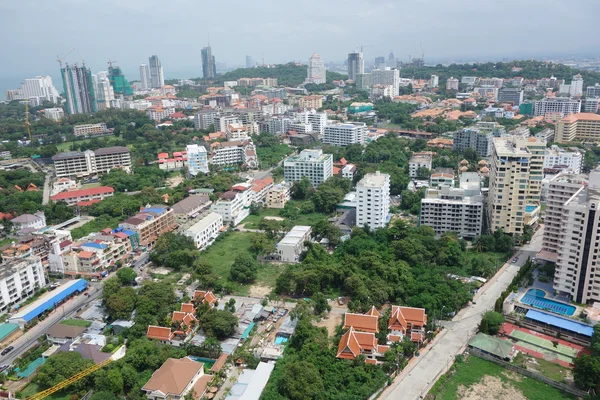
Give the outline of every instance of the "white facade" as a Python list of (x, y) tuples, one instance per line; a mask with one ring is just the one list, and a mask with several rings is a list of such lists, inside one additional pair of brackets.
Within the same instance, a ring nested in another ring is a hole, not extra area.
[(15, 90), (12, 96), (12, 99), (17, 100), (21, 100), (33, 98), (37, 98), (41, 101), (48, 101), (57, 104), (58, 102), (59, 94), (58, 90), (54, 87), (51, 76), (38, 76), (34, 78), (25, 79), (20, 88)]
[(159, 122), (166, 118), (175, 113), (175, 107), (160, 107), (154, 106), (147, 109), (147, 114), (149, 118), (158, 122)]
[(311, 226), (294, 226), (276, 246), (276, 250), (281, 261), (285, 262), (294, 263), (300, 262), (299, 261), (300, 256), (305, 249), (304, 243), (310, 239), (311, 230)]
[(91, 76), (94, 83), (94, 87), (96, 98), (97, 105), (100, 110), (106, 109), (112, 107), (112, 103), (115, 99), (114, 90), (109, 80), (107, 71), (102, 71), (97, 74)]
[(312, 125), (312, 130), (318, 132), (322, 136), (324, 135), (325, 129), (328, 123), (327, 114), (323, 112), (318, 112), (313, 109), (311, 110), (296, 114), (300, 122), (310, 124)]
[(0, 312), (7, 312), (15, 304), (20, 302), (34, 293), (35, 291), (45, 287), (47, 283), (44, 274), (44, 269), (40, 257), (36, 256), (32, 256), (24, 258), (7, 260), (0, 264)]
[(44, 115), (46, 118), (58, 121), (64, 118), (64, 110), (61, 108), (48, 108), (43, 110)]
[(439, 76), (435, 75), (431, 75), (429, 82), (429, 86), (432, 88), (437, 88), (439, 85)]
[(158, 56), (154, 55), (149, 58), (150, 84), (151, 88), (160, 88), (164, 86), (164, 75), (162, 66)]
[(551, 148), (546, 150), (546, 155), (544, 161), (544, 168), (552, 168), (559, 165), (566, 165), (573, 173), (577, 174), (581, 173), (581, 169), (583, 161), (583, 154), (579, 151), (575, 149), (568, 151), (554, 144)]
[(199, 173), (209, 173), (208, 160), (208, 155), (206, 149), (200, 145), (193, 144), (186, 146), (187, 160), (187, 164), (188, 172), (191, 176), (195, 176)]
[(348, 54), (347, 68), (348, 72), (348, 78), (351, 80), (356, 81), (357, 74), (361, 74), (364, 73), (364, 60), (362, 52), (354, 52)]
[(190, 237), (193, 239), (196, 246), (199, 250), (202, 250), (214, 242), (214, 241), (218, 236), (223, 226), (223, 218), (219, 213), (212, 212), (183, 232), (183, 235)]
[(204, 130), (208, 129), (212, 125), (216, 128), (217, 126), (221, 127), (218, 123), (218, 118), (219, 114), (217, 111), (207, 110), (203, 110), (194, 115), (194, 126), (196, 130)]
[(409, 178), (417, 178), (417, 172), (419, 168), (426, 168), (430, 170), (432, 169), (432, 157), (429, 155), (419, 155), (415, 156), (413, 155), (409, 161)]
[(39, 211), (34, 214), (23, 214), (11, 220), (14, 226), (14, 229), (18, 231), (19, 230), (27, 228), (36, 229), (38, 230), (46, 227), (46, 220), (45, 215), (43, 211)]
[(315, 53), (310, 58), (308, 63), (307, 76), (306, 83), (318, 84), (322, 84), (326, 83), (326, 71), (324, 63), (320, 55)]
[(59, 153), (52, 157), (57, 177), (59, 178), (72, 176), (76, 176), (80, 177), (94, 174), (107, 172), (114, 168), (121, 168), (129, 172), (131, 169), (131, 163), (130, 150), (125, 147), (112, 147), (108, 148), (102, 148), (95, 151), (87, 150), (84, 152), (69, 152)]
[(599, 108), (599, 106), (600, 98), (596, 97), (589, 97), (585, 99), (584, 108), (585, 106), (585, 112), (588, 113), (597, 113)]
[(323, 154), (322, 150), (318, 149), (305, 149), (298, 155), (292, 156), (284, 161), (284, 181), (292, 183), (299, 181), (304, 177), (308, 177), (315, 188), (333, 175), (333, 156), (330, 154)]
[(230, 191), (223, 194), (220, 199), (211, 205), (211, 210), (215, 213), (219, 214), (222, 218), (224, 223), (229, 223), (234, 226), (238, 225), (241, 222), (249, 215), (253, 196), (253, 192), (248, 184), (238, 184)]
[(454, 78), (455, 77), (451, 77), (447, 79), (446, 84), (446, 90), (459, 90), (459, 83), (458, 79)]
[(566, 117), (567, 115), (579, 113), (581, 110), (581, 100), (573, 100), (569, 98), (563, 97), (556, 97), (554, 98), (545, 98), (541, 100), (534, 102), (534, 116), (544, 116), (548, 113), (560, 113), (562, 117)]
[(386, 68), (385, 70), (375, 70), (371, 71), (371, 85), (392, 85), (393, 89), (392, 97), (395, 97), (399, 95), (400, 78), (399, 74), (399, 70)]
[(367, 137), (367, 127), (365, 123), (359, 122), (349, 122), (345, 123), (339, 123), (327, 125), (325, 128), (323, 138), (323, 143), (336, 146), (346, 146), (352, 144), (364, 144)]
[(498, 87), (491, 85), (482, 85), (476, 88), (475, 87), (474, 92), (478, 94), (482, 97), (485, 98), (489, 98), (495, 100), (497, 100), (498, 96)]
[(91, 124), (75, 125), (73, 128), (73, 134), (78, 137), (82, 136), (97, 135), (101, 135), (107, 133), (108, 131), (107, 127), (105, 123), (98, 123), (96, 124)]
[(147, 90), (151, 88), (150, 75), (150, 70), (148, 65), (146, 64), (140, 64), (139, 68), (141, 89), (143, 90)]
[(390, 200), (390, 174), (381, 174), (378, 170), (376, 173), (368, 173), (359, 181), (356, 187), (357, 198), (356, 225), (361, 227), (365, 225), (372, 229), (381, 228), (385, 226), (388, 220)]

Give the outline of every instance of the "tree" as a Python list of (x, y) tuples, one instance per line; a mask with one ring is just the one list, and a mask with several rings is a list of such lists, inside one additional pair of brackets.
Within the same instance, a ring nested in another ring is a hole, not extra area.
[(319, 241), (322, 239), (326, 239), (329, 241), (329, 245), (334, 247), (338, 246), (341, 240), (342, 232), (338, 227), (331, 223), (326, 220), (321, 220), (312, 226), (311, 235), (313, 238)]
[(465, 159), (471, 163), (472, 163), (476, 162), (478, 157), (476, 151), (473, 149), (469, 147), (463, 153), (463, 155), (464, 159)]
[(126, 267), (119, 269), (117, 272), (117, 277), (123, 286), (124, 285), (129, 285), (134, 283), (137, 276), (137, 275), (134, 269), (127, 267)]
[(238, 319), (230, 311), (222, 310), (217, 310), (213, 308), (198, 317), (200, 327), (209, 337), (215, 337), (220, 340), (221, 340), (233, 334), (238, 323)]
[(169, 232), (160, 236), (157, 241), (150, 255), (150, 259), (156, 266), (163, 266), (177, 270), (185, 266), (189, 266), (193, 264), (199, 255), (192, 238), (182, 235)]
[(329, 214), (333, 212), (338, 204), (344, 199), (345, 192), (341, 188), (332, 186), (331, 185), (321, 184), (314, 193), (311, 197), (317, 211), (325, 214)]
[(304, 176), (301, 180), (294, 183), (291, 189), (291, 195), (293, 199), (298, 200), (303, 200), (308, 198), (310, 193), (313, 191), (312, 187), (312, 183), (308, 177)]
[(425, 167), (419, 167), (416, 172), (416, 175), (417, 179), (429, 179), (429, 178), (431, 174), (431, 170)]
[(316, 315), (320, 315), (326, 312), (332, 311), (331, 310), (331, 306), (328, 304), (326, 296), (323, 293), (319, 292), (312, 297), (311, 301), (313, 302), (313, 306), (314, 312)]
[(583, 354), (575, 359), (573, 372), (576, 385), (583, 390), (595, 389), (600, 386), (600, 358), (596, 356)]
[(101, 391), (97, 392), (93, 392), (95, 393), (90, 397), (90, 400), (119, 400), (119, 398), (115, 396), (112, 392), (108, 391)]
[(252, 243), (250, 249), (252, 253), (258, 256), (271, 254), (275, 252), (276, 248), (274, 242), (270, 239), (264, 234), (257, 234), (251, 237)]
[[(68, 352), (61, 352), (47, 359), (47, 361), (40, 369), (34, 381), (45, 387), (50, 387), (70, 378), (76, 374), (94, 365), (92, 360), (83, 359), (79, 353), (67, 351)], [(74, 384), (79, 388), (84, 382), (80, 381)], [(72, 389), (74, 392), (80, 389)]]
[(136, 293), (134, 289), (130, 287), (122, 287), (117, 293), (110, 296), (106, 303), (106, 308), (109, 315), (114, 319), (129, 319), (136, 305)]
[(491, 335), (495, 335), (499, 333), (500, 327), (504, 321), (503, 315), (497, 312), (492, 311), (488, 311), (483, 315), (481, 323), (479, 329), (480, 332), (485, 333)]
[(283, 229), (281, 222), (276, 220), (264, 218), (259, 222), (258, 229), (263, 230), (269, 239), (277, 239), (280, 235)]
[(306, 361), (298, 361), (293, 363), (286, 365), (279, 381), (279, 390), (280, 394), (291, 400), (308, 400), (319, 399), (324, 390), (324, 386), (322, 377), (315, 365)]
[(250, 283), (254, 282), (257, 276), (258, 267), (258, 263), (251, 255), (244, 253), (237, 256), (231, 268), (230, 273), (230, 279), (235, 282), (242, 283)]
[(119, 291), (121, 287), (120, 280), (116, 277), (112, 277), (104, 281), (103, 286), (103, 292), (102, 296), (104, 301), (106, 302), (111, 296), (115, 294)]

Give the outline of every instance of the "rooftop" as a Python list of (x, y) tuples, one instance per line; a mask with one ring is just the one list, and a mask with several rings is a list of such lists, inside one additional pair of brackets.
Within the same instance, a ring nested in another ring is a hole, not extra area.
[(284, 245), (289, 245), (293, 246), (297, 245), (301, 241), (303, 241), (307, 234), (310, 232), (311, 228), (310, 226), (294, 226), (285, 236), (278, 244), (277, 246)]
[(217, 221), (222, 218), (221, 215), (213, 212), (211, 212), (206, 216), (186, 230), (193, 233), (199, 233), (203, 231), (209, 226)]
[(75, 190), (59, 193), (51, 197), (52, 200), (55, 201), (88, 196), (104, 194), (109, 193), (114, 193), (114, 188), (106, 186), (102, 186), (98, 187), (86, 189)]
[(379, 188), (384, 186), (387, 181), (389, 184), (390, 175), (386, 174), (383, 174), (378, 171), (374, 173), (369, 173), (364, 176), (360, 181), (356, 187), (368, 187)]
[(172, 208), (175, 214), (186, 214), (210, 202), (209, 196), (202, 194), (195, 194), (188, 197), (180, 201), (172, 206)]
[(149, 391), (159, 391), (164, 394), (181, 395), (187, 386), (198, 372), (203, 368), (204, 364), (192, 360), (187, 358), (177, 359), (169, 358), (159, 369), (155, 371), (150, 379), (142, 388), (142, 390)]
[(571, 114), (559, 121), (559, 122), (570, 123), (578, 121), (600, 121), (600, 116), (599, 114), (591, 113), (578, 113), (574, 114)]

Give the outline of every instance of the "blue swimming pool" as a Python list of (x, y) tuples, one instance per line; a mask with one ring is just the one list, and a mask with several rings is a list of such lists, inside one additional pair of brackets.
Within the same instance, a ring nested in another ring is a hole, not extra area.
[(577, 307), (561, 302), (560, 302), (545, 298), (546, 292), (542, 290), (538, 289), (529, 289), (523, 297), (521, 298), (521, 302), (543, 310), (548, 310), (560, 314), (571, 316), (575, 313)]
[(288, 338), (286, 337), (277, 335), (275, 339), (275, 344), (283, 344), (287, 342), (288, 340)]
[(525, 207), (525, 211), (528, 213), (533, 212), (536, 208), (538, 206), (532, 205), (526, 205)]

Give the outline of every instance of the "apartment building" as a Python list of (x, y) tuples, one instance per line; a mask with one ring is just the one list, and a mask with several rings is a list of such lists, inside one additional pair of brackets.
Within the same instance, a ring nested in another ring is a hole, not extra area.
[(442, 168), (434, 170), (430, 177), (430, 187), (434, 188), (444, 186), (454, 187), (454, 181), (455, 177), (454, 170), (450, 168)]
[(276, 251), (278, 256), (281, 261), (291, 263), (296, 263), (300, 261), (299, 259), (301, 255), (306, 249), (304, 245), (305, 242), (310, 240), (311, 228), (310, 226), (294, 226), (276, 246)]
[(479, 157), (485, 158), (490, 156), (492, 152), (492, 144), (493, 134), (491, 130), (478, 129), (477, 127), (472, 127), (470, 128), (466, 128), (454, 133), (453, 138), (453, 149), (455, 152), (462, 153), (469, 148), (473, 149)]
[(44, 117), (56, 121), (60, 121), (63, 117), (64, 119), (64, 110), (61, 108), (48, 108), (43, 110)]
[(106, 186), (85, 189), (73, 190), (59, 193), (51, 197), (52, 201), (64, 201), (70, 206), (83, 205), (82, 202), (91, 204), (102, 200), (108, 197), (114, 196), (114, 188)]
[(365, 144), (367, 136), (367, 127), (365, 123), (359, 122), (347, 122), (345, 123), (337, 123), (328, 125), (324, 127), (323, 143), (335, 146), (346, 146), (352, 144)]
[(555, 176), (549, 181), (546, 199), (546, 207), (544, 222), (544, 232), (541, 252), (538, 254), (538, 258), (553, 262), (557, 262), (557, 256), (561, 248), (560, 242), (562, 234), (563, 227), (563, 217), (566, 213), (564, 208), (566, 203), (577, 193), (587, 185), (588, 176), (571, 173), (560, 173)]
[(238, 184), (233, 186), (231, 190), (224, 193), (219, 196), (220, 198), (212, 205), (211, 210), (221, 216), (224, 222), (235, 226), (245, 219), (249, 215), (253, 197), (253, 192), (249, 184)]
[(421, 200), (421, 210), (419, 218), (419, 226), (430, 226), (436, 233), (439, 236), (447, 232), (456, 232), (460, 237), (468, 239), (474, 238), (482, 234), (482, 229), (484, 214), (484, 198), (481, 193), (479, 182), (461, 182), (461, 188), (456, 188), (449, 186), (442, 186), (436, 189), (428, 189), (425, 198)]
[(560, 113), (563, 118), (571, 114), (581, 113), (581, 101), (572, 99), (567, 97), (548, 97), (534, 102), (534, 116), (544, 116), (550, 113)]
[(216, 142), (211, 144), (211, 156), (208, 162), (215, 165), (225, 166), (242, 164), (251, 169), (255, 169), (258, 168), (258, 158), (256, 153), (256, 149), (251, 139), (246, 139), (248, 140), (240, 141)]
[(196, 130), (208, 130), (212, 125), (214, 129), (218, 124), (218, 120), (219, 114), (216, 110), (202, 110), (195, 114), (194, 119), (194, 126)]
[(159, 122), (175, 113), (175, 107), (167, 106), (168, 107), (154, 106), (150, 106), (146, 111), (147, 116), (154, 121)]
[(219, 213), (211, 212), (182, 233), (184, 235), (192, 238), (196, 246), (200, 251), (211, 245), (221, 232), (221, 228), (223, 227), (223, 218)]
[(33, 256), (22, 258), (17, 258), (0, 262), (0, 312), (6, 313), (15, 305), (31, 295), (37, 290), (45, 287), (47, 283), (44, 273), (44, 269), (40, 257)]
[(546, 150), (546, 154), (544, 162), (544, 168), (553, 168), (559, 166), (565, 166), (576, 174), (580, 174), (583, 162), (583, 154), (578, 148), (566, 149), (562, 148), (556, 145), (552, 145), (551, 148)]
[(557, 258), (554, 279), (554, 290), (562, 296), (566, 296), (578, 303), (591, 304), (600, 300), (600, 276), (597, 272), (598, 264), (598, 248), (600, 244), (598, 233), (600, 229), (600, 171), (595, 170), (590, 173), (588, 185), (584, 185), (564, 203), (562, 210), (561, 229), (559, 236)]
[(509, 234), (522, 234), (526, 225), (534, 225), (539, 218), (541, 190), (546, 144), (545, 140), (538, 138), (524, 138), (516, 136), (508, 136), (493, 139), (493, 151), (490, 166), (488, 209), (491, 232), (500, 229)]
[(383, 228), (387, 223), (389, 216), (390, 194), (390, 175), (378, 172), (366, 174), (357, 184), (356, 189), (357, 196), (356, 225), (361, 227), (366, 225), (371, 229)]
[(586, 97), (600, 97), (600, 84), (597, 83), (593, 86), (587, 86), (586, 89)]
[(399, 95), (400, 77), (398, 69), (393, 69), (387, 68), (383, 70), (376, 69), (371, 71), (371, 85), (381, 85), (392, 86), (392, 92), (390, 97), (394, 97)]
[(282, 182), (273, 186), (267, 193), (265, 200), (267, 208), (273, 208), (284, 209), (285, 205), (291, 198), (291, 185), (285, 182)]
[(567, 143), (573, 141), (592, 142), (596, 142), (600, 141), (600, 115), (591, 113), (575, 113), (577, 114), (572, 114), (558, 121), (555, 130), (555, 141), (558, 143)]
[(307, 124), (311, 124), (313, 131), (319, 132), (320, 135), (323, 136), (325, 132), (325, 128), (328, 122), (327, 114), (323, 112), (316, 112), (313, 108), (313, 110), (303, 112), (296, 115), (299, 122)]
[(481, 85), (481, 86), (474, 88), (473, 92), (484, 98), (488, 98), (493, 100), (497, 100), (498, 96), (498, 87), (491, 85)]
[(52, 157), (56, 173), (57, 178), (74, 176), (79, 177), (83, 177), (96, 174), (109, 172), (112, 168), (118, 168), (130, 172), (132, 164), (131, 160), (130, 151), (127, 147), (115, 146), (116, 147), (101, 148), (94, 151), (88, 150), (82, 152), (72, 151), (59, 153)]
[(515, 105), (519, 105), (523, 102), (524, 94), (524, 90), (520, 88), (514, 88), (504, 87), (498, 90), (498, 102), (510, 102)]
[(432, 168), (432, 156), (427, 154), (414, 154), (409, 161), (409, 178), (417, 178), (417, 171), (421, 168), (425, 168), (431, 170)]
[(451, 77), (447, 79), (446, 84), (446, 90), (454, 90), (458, 91), (459, 87), (459, 80), (453, 77)]
[(139, 213), (120, 224), (119, 227), (137, 233), (141, 246), (151, 248), (161, 235), (174, 230), (177, 226), (174, 215), (173, 209), (167, 206), (160, 205), (156, 205), (142, 209)]
[(188, 172), (191, 176), (195, 176), (201, 173), (209, 173), (208, 160), (208, 154), (204, 146), (193, 144), (186, 146), (187, 160), (187, 166)]
[(589, 97), (585, 99), (584, 106), (584, 111), (587, 113), (597, 114), (599, 107), (600, 98), (596, 97)]
[(304, 177), (308, 177), (315, 188), (333, 175), (333, 155), (329, 154), (323, 154), (323, 151), (319, 149), (304, 149), (299, 154), (290, 157), (284, 161), (284, 181), (291, 183), (299, 181)]
[(107, 127), (105, 123), (99, 123), (95, 124), (91, 124), (75, 125), (73, 128), (73, 132), (74, 136), (79, 137), (98, 135), (102, 135), (110, 132)]
[(172, 206), (175, 216), (176, 221), (182, 229), (182, 225), (191, 220), (196, 218), (205, 216), (209, 212), (212, 202), (209, 197), (209, 194), (203, 194), (193, 194), (176, 203)]
[(273, 178), (269, 176), (263, 179), (254, 179), (251, 183), (251, 188), (253, 192), (253, 197), (252, 201), (255, 203), (264, 203), (266, 199), (267, 193), (274, 187), (274, 182)]

